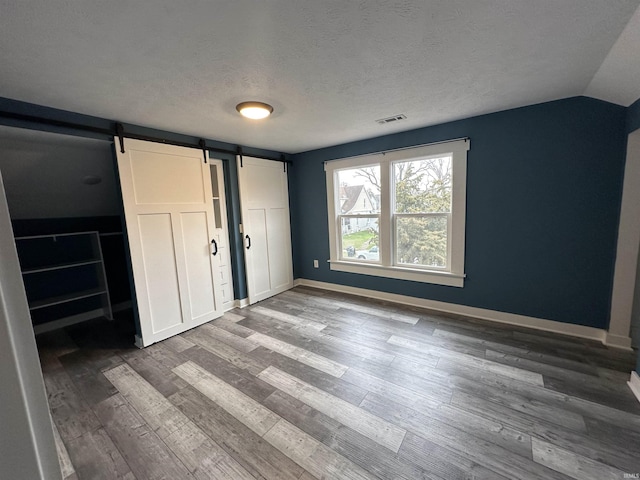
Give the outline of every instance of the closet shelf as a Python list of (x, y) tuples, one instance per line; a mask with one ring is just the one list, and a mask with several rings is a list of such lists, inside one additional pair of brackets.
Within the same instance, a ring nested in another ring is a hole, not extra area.
[(22, 274), (33, 324), (37, 327), (51, 329), (90, 319), (100, 310), (105, 317), (113, 319), (99, 232), (95, 231), (69, 233), (16, 237), (16, 245), (23, 270)]
[(51, 306), (100, 295), (107, 293), (106, 289), (98, 288), (81, 291), (77, 291), (73, 293), (31, 302), (29, 306), (30, 311)]
[(23, 270), (22, 273), (24, 275), (64, 269), (78, 267), (88, 265), (99, 264), (103, 261), (100, 259), (94, 259), (96, 260), (77, 261), (79, 262), (53, 264), (53, 265), (27, 269)]

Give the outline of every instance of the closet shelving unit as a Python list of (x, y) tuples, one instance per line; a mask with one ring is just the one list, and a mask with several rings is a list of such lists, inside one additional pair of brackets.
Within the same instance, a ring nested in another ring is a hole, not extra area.
[(97, 231), (16, 237), (16, 245), (21, 266), (22, 274), (34, 328), (37, 333), (68, 325), (99, 316), (104, 316), (112, 320), (112, 313), (99, 235)]

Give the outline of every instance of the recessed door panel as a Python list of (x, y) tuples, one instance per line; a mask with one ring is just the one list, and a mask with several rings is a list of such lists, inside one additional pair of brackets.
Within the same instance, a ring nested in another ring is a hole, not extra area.
[(171, 218), (170, 214), (139, 215), (138, 220), (141, 238), (142, 252), (144, 267), (144, 273), (153, 334), (158, 333), (183, 323), (177, 268), (176, 267)]
[[(135, 162), (131, 163), (131, 168), (135, 191), (135, 200), (137, 205), (164, 204), (202, 204), (205, 200), (205, 194), (202, 175), (202, 154), (199, 158), (145, 151), (135, 151)], [(162, 188), (157, 188), (161, 184)]]
[(281, 265), (285, 268), (269, 268), (270, 284), (272, 289), (279, 289), (287, 286), (290, 282), (289, 267), (291, 260), (291, 251), (286, 236), (289, 229), (289, 213), (287, 209), (281, 208), (273, 208), (269, 210), (268, 220), (269, 224), (267, 243), (269, 250), (269, 257), (271, 262), (275, 265)]
[(269, 262), (269, 255), (267, 241), (267, 226), (266, 211), (262, 209), (253, 209), (248, 212), (251, 227), (249, 239), (245, 238), (245, 248), (250, 245), (245, 254), (249, 261), (251, 266), (252, 275), (251, 282), (256, 295), (261, 295), (271, 290)]
[(191, 311), (192, 318), (199, 318), (215, 311), (215, 298), (211, 293), (214, 288), (211, 263), (212, 259), (209, 242), (207, 217), (205, 212), (190, 212), (181, 214), (181, 221), (184, 249), (184, 254)]

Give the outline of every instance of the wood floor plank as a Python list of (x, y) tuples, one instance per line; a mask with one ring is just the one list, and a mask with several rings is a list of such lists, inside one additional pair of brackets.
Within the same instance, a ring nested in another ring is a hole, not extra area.
[[(98, 403), (116, 393), (115, 389), (106, 379), (101, 373), (101, 368), (104, 362), (95, 362), (86, 354), (84, 350), (79, 350), (63, 355), (58, 358), (61, 364), (73, 382), (81, 393), (85, 401), (90, 405)], [(122, 363), (122, 359), (118, 357), (107, 363), (107, 365), (111, 364)]]
[(418, 393), (412, 390), (377, 377), (365, 371), (354, 368), (350, 368), (341, 379), (359, 386), (369, 392), (373, 392), (407, 406), (421, 410), (423, 409), (436, 408), (443, 403), (449, 403), (448, 399), (444, 402), (441, 400), (437, 400), (429, 396)]
[(164, 345), (169, 347), (172, 350), (177, 353), (179, 353), (190, 348), (194, 346), (194, 344), (182, 336), (181, 335), (177, 335), (167, 339), (163, 341)]
[(242, 393), (203, 368), (192, 362), (188, 362), (175, 368), (174, 372), (207, 397), (219, 405), (249, 428), (261, 436), (271, 429), (280, 418), (272, 412), (251, 398)]
[(634, 447), (640, 444), (640, 429), (631, 427), (625, 428), (610, 423), (601, 419), (585, 417), (585, 421), (589, 437), (595, 440), (599, 443), (604, 442), (614, 446), (627, 452), (630, 447), (632, 452)]
[(440, 422), (419, 415), (414, 411), (396, 403), (381, 398), (374, 394), (368, 394), (361, 406), (366, 410), (446, 448), (450, 449), (508, 478), (521, 478), (545, 480), (567, 480), (565, 476), (543, 466), (539, 465), (528, 459), (503, 448), (496, 444), (482, 439)]
[(328, 359), (342, 365), (349, 365), (365, 358), (336, 345), (332, 345), (327, 342), (323, 342), (320, 332), (299, 329), (279, 320), (263, 316), (257, 317), (251, 314), (241, 323), (245, 326), (257, 332), (267, 336), (281, 341)]
[(389, 382), (427, 397), (436, 402), (443, 402), (447, 403), (451, 397), (453, 390), (449, 377), (446, 375), (439, 376), (433, 375), (426, 369), (423, 375), (424, 364), (418, 363), (411, 363), (411, 368), (397, 368), (396, 362), (400, 359), (396, 358), (391, 366), (384, 366), (362, 362), (354, 368), (365, 371), (378, 378), (382, 378)]
[(292, 345), (272, 337), (257, 332), (247, 338), (247, 340), (279, 353), (283, 355), (336, 377), (341, 377), (348, 368), (347, 366), (331, 360), (304, 349)]
[(537, 438), (552, 443), (557, 446), (603, 463), (632, 470), (638, 466), (637, 454), (628, 448), (632, 443), (626, 445), (620, 443), (620, 437), (625, 435), (618, 428), (615, 441), (607, 443), (601, 435), (594, 439), (585, 434), (578, 433), (549, 422), (542, 421), (525, 413), (517, 411), (461, 391), (455, 391), (451, 403), (459, 408), (530, 433), (532, 438)]
[(320, 412), (286, 393), (276, 389), (274, 393), (264, 400), (263, 405), (315, 439), (322, 442), (331, 436), (333, 432), (339, 428), (342, 424), (336, 420)]
[(640, 428), (640, 416), (635, 415), (583, 399), (529, 384), (488, 373), (483, 373), (474, 368), (454, 363), (439, 362), (438, 368), (455, 375), (455, 386), (491, 399), (496, 402), (527, 413), (539, 412), (539, 418), (548, 420), (571, 429), (581, 431), (585, 430), (584, 417), (600, 418), (611, 424), (624, 428)]
[(316, 440), (285, 420), (281, 420), (265, 435), (265, 439), (314, 476), (319, 479), (360, 480), (376, 480), (374, 476)]
[(55, 368), (58, 363), (54, 361), (60, 356), (78, 350), (79, 347), (77, 345), (65, 330), (60, 329), (39, 334), (35, 336), (37, 344), (39, 357), (42, 370), (46, 373), (49, 367)]
[(102, 427), (94, 431), (85, 432), (80, 436), (71, 440), (67, 443), (69, 454), (77, 475), (80, 479), (111, 480), (137, 480), (120, 452), (115, 446), (109, 436)]
[(243, 353), (211, 336), (205, 330), (197, 329), (189, 332), (185, 335), (191, 342), (207, 350), (239, 368), (245, 369), (255, 375), (261, 371), (262, 367), (254, 362), (252, 358)]
[(119, 393), (103, 401), (95, 407), (96, 412), (117, 448), (137, 479), (155, 479), (194, 478), (176, 456), (134, 409), (128, 404)]
[[(214, 372), (217, 377), (256, 401), (260, 402), (271, 394), (276, 389), (265, 382), (261, 381), (246, 370), (238, 367), (228, 362), (214, 354), (202, 348), (196, 346), (184, 352), (183, 358), (183, 362), (192, 361), (206, 370), (210, 372)], [(260, 371), (265, 368), (269, 364), (264, 364), (258, 356), (253, 353), (264, 349), (260, 346), (256, 351), (252, 352), (252, 359), (260, 365)]]
[[(348, 339), (328, 334), (326, 328), (319, 332), (312, 331), (306, 328), (303, 335), (317, 341), (336, 348), (341, 351), (356, 355), (367, 360), (379, 362), (384, 364), (388, 364), (393, 360), (394, 355), (376, 348), (369, 347), (351, 338)], [(307, 318), (314, 320), (318, 317), (309, 317), (309, 309), (301, 309), (299, 315), (302, 318)], [(322, 315), (319, 313), (316, 315), (324, 317), (317, 320), (323, 323), (327, 322), (328, 318), (326, 314)], [(330, 318), (335, 319), (337, 314), (333, 314)], [(405, 330), (398, 331), (406, 332)]]
[(244, 316), (230, 311), (223, 313), (223, 318), (224, 318), (233, 322), (236, 322), (241, 320), (245, 318)]
[(123, 355), (123, 359), (140, 375), (164, 396), (168, 396), (185, 387), (187, 384), (178, 377), (170, 370), (144, 351), (138, 351), (132, 353)]
[(396, 454), (385, 448), (361, 434), (283, 392), (276, 390), (270, 397), (265, 400), (264, 405), (280, 415), (286, 420), (333, 450), (369, 472), (383, 479), (389, 478), (410, 480), (419, 479), (434, 479), (433, 475), (425, 471), (414, 463), (401, 458)]
[(247, 353), (258, 347), (258, 344), (257, 344), (248, 338), (236, 335), (212, 324), (202, 324), (202, 330), (204, 330), (212, 337), (243, 353)]
[(612, 407), (618, 410), (627, 412), (636, 416), (640, 415), (640, 404), (629, 388), (622, 385), (613, 386), (607, 381), (600, 383), (594, 381), (581, 383), (577, 381), (565, 380), (549, 377), (545, 377), (545, 387), (550, 390), (586, 400), (606, 406)]
[(336, 347), (346, 352), (351, 353), (368, 361), (376, 362), (385, 365), (389, 365), (395, 358), (394, 354), (364, 345), (357, 342), (334, 336), (330, 334), (320, 334), (318, 338), (320, 342)]
[(448, 350), (438, 347), (431, 346), (415, 340), (401, 337), (394, 335), (388, 341), (389, 343), (420, 352), (427, 352), (440, 357), (445, 357), (453, 361), (484, 369), (488, 371), (537, 385), (544, 385), (544, 381), (542, 375), (522, 369), (504, 365), (498, 363), (459, 353), (453, 354)]
[(267, 367), (258, 377), (321, 412), (366, 436), (372, 440), (396, 453), (399, 449), (406, 431), (369, 413), (315, 387), (274, 367)]
[(63, 479), (68, 479), (71, 475), (75, 474), (75, 470), (71, 461), (69, 454), (65, 445), (61, 438), (58, 430), (54, 422), (52, 422), (52, 426), (54, 435), (54, 439), (58, 458)]
[(386, 309), (380, 306), (376, 307), (367, 306), (357, 302), (354, 297), (350, 297), (352, 301), (328, 300), (333, 306), (337, 306), (344, 309), (352, 310), (388, 320), (415, 325), (420, 318), (417, 316), (399, 313), (396, 312), (391, 309)]
[(176, 367), (175, 371), (198, 390), (249, 428), (298, 464), (320, 478), (359, 479), (374, 479), (371, 475), (343, 457), (329, 449), (307, 434), (243, 394), (216, 378), (212, 374), (192, 363), (187, 364)]
[(480, 378), (477, 370), (467, 366), (461, 366), (455, 363), (446, 367), (447, 371), (455, 374), (451, 377), (452, 386), (457, 389), (485, 398), (491, 401), (549, 422), (580, 432), (587, 431), (583, 416), (564, 408), (560, 405), (552, 405), (545, 402), (546, 393), (544, 388), (523, 388), (522, 385), (529, 387), (528, 383), (497, 376), (489, 372)]
[[(64, 442), (68, 444), (69, 441), (89, 432), (95, 431), (100, 427), (100, 423), (67, 373), (57, 359), (51, 361), (50, 366), (44, 378), (52, 418)], [(57, 366), (53, 367), (54, 362)]]
[(169, 400), (174, 404), (248, 471), (257, 478), (264, 478), (268, 480), (296, 480), (302, 473), (303, 469), (222, 408), (191, 387), (187, 387), (171, 396)]
[(439, 402), (414, 394), (410, 391), (395, 388), (378, 380), (369, 378), (370, 390), (368, 397), (373, 394), (382, 401), (388, 400), (408, 408), (415, 412), (415, 422), (423, 422), (426, 428), (431, 428), (433, 421), (451, 426), (462, 431), (491, 442), (524, 457), (531, 459), (531, 437), (522, 430), (517, 429), (494, 418), (489, 419), (474, 412), (470, 412), (444, 402)]
[(215, 443), (196, 425), (178, 409), (139, 375), (129, 365), (125, 364), (106, 371), (105, 376), (112, 382), (127, 401), (131, 404), (195, 477), (200, 479), (221, 478), (235, 478), (249, 480), (254, 478), (244, 468)]
[(259, 306), (251, 307), (250, 311), (270, 317), (275, 318), (279, 320), (296, 326), (309, 328), (313, 330), (320, 331), (324, 329), (326, 325), (313, 321), (302, 319), (298, 317), (277, 311), (277, 310), (270, 309)]
[(478, 463), (472, 459), (419, 436), (409, 431), (408, 432), (399, 453), (400, 460), (407, 462), (414, 462), (429, 474), (431, 478), (448, 480), (515, 480), (512, 478), (506, 477)]
[(485, 339), (481, 337), (461, 334), (440, 328), (436, 328), (433, 333), (433, 337), (454, 340), (460, 342), (483, 347), (488, 349), (492, 348), (503, 353), (508, 353), (516, 355), (526, 355), (530, 351), (521, 347), (517, 347)]
[[(354, 405), (358, 405), (367, 393), (365, 389), (336, 377), (330, 375), (267, 349), (261, 347), (250, 354), (262, 363), (263, 367), (274, 366), (329, 393)], [(271, 389), (275, 390), (275, 387), (268, 385)]]
[(239, 321), (244, 319), (246, 317), (241, 317), (236, 321), (230, 320), (224, 316), (223, 316), (211, 322), (211, 324), (223, 329), (238, 336), (246, 338), (254, 332), (252, 330), (245, 327), (237, 323)]
[(601, 480), (618, 480), (624, 477), (624, 473), (630, 472), (623, 472), (619, 470), (560, 448), (547, 442), (533, 438), (533, 455), (536, 462), (578, 480), (589, 478)]

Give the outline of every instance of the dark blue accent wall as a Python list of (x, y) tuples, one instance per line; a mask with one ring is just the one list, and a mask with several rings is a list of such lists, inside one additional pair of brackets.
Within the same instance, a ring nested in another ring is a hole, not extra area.
[[(296, 208), (292, 210), (294, 255), (296, 260), (296, 277), (357, 287), (601, 328), (608, 326), (626, 143), (626, 108), (585, 97), (575, 97), (337, 146), (294, 155), (293, 179)], [(465, 271), (467, 276), (464, 288), (450, 287), (331, 271), (328, 264), (329, 250), (324, 161), (361, 154), (451, 139), (470, 136), (471, 148), (468, 157), (466, 247)], [(313, 259), (320, 259), (320, 269), (313, 268)]]
[(627, 132), (630, 133), (640, 128), (640, 98), (627, 108)]

